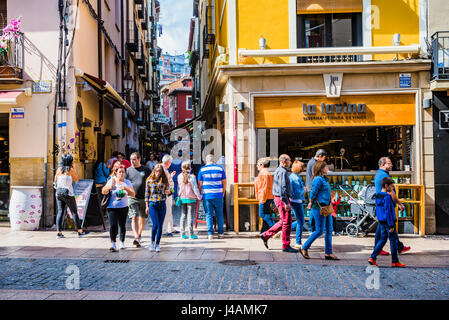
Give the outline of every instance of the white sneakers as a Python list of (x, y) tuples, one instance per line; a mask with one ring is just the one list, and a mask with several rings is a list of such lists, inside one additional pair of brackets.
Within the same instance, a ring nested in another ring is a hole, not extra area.
[(111, 246), (109, 250), (112, 252), (116, 252), (117, 250), (116, 243), (115, 242), (111, 242)]
[(152, 241), (151, 243), (148, 250), (151, 252), (155, 251), (155, 245)]
[(223, 239), (224, 235), (222, 234), (218, 234), (218, 239)]
[(213, 236), (212, 235), (208, 235), (208, 240), (213, 240)]
[(156, 251), (156, 252), (160, 252), (160, 248), (159, 244), (156, 244), (152, 242), (150, 245), (148, 250), (151, 252)]
[(160, 252), (160, 247), (157, 243), (155, 250), (156, 252)]
[(119, 245), (119, 249), (123, 249), (122, 250), (126, 248), (124, 242), (120, 242)]

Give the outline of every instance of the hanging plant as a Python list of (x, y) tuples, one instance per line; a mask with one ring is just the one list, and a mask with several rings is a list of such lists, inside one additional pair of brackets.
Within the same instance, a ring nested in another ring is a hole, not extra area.
[(21, 35), (21, 19), (20, 17), (18, 18), (13, 18), (10, 22), (6, 27), (2, 29), (2, 34), (0, 38), (0, 55), (2, 62), (7, 61), (8, 54), (11, 47), (11, 42), (13, 41)]

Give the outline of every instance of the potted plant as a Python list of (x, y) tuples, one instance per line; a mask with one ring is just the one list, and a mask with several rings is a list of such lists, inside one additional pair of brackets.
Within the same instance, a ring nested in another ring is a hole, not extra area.
[(21, 17), (17, 18), (13, 18), (7, 26), (2, 30), (2, 34), (0, 38), (0, 65), (8, 65), (9, 59), (9, 54), (11, 50), (11, 45), (14, 40), (18, 38), (21, 34), (20, 25), (21, 27)]

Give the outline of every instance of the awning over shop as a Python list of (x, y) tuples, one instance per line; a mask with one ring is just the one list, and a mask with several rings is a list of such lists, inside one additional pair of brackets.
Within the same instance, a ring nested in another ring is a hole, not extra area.
[(110, 102), (114, 105), (125, 108), (129, 112), (134, 116), (135, 112), (122, 98), (108, 82), (98, 78), (92, 75), (85, 73), (80, 69), (76, 69), (76, 73), (75, 76), (80, 77), (86, 81), (87, 81), (89, 85)]
[(0, 105), (16, 105), (17, 103), (17, 99), (20, 95), (24, 93), (23, 91), (6, 91), (4, 92), (0, 92)]

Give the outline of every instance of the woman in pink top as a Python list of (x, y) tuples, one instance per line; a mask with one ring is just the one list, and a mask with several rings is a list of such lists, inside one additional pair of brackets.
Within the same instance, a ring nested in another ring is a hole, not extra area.
[[(181, 205), (181, 217), (180, 221), (181, 233), (181, 237), (184, 239), (188, 239), (189, 235), (191, 239), (197, 239), (197, 237), (194, 233), (193, 229), (194, 223), (194, 214), (197, 201), (202, 199), (201, 195), (198, 188), (195, 175), (191, 174), (191, 166), (190, 161), (184, 161), (181, 166), (182, 172), (178, 177), (178, 182), (179, 190), (178, 192)], [(187, 226), (188, 230), (186, 233), (186, 219), (187, 221)]]

